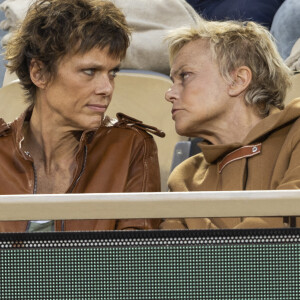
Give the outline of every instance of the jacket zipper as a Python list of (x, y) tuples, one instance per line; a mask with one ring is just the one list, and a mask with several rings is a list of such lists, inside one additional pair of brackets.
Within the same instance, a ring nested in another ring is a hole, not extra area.
[(37, 174), (36, 169), (34, 163), (32, 163), (33, 170), (34, 176), (34, 183), (33, 194), (36, 194), (37, 192)]
[[(72, 185), (71, 188), (68, 189), (68, 193), (72, 193), (72, 192), (76, 186), (80, 179), (84, 171), (86, 166), (87, 154), (87, 147), (85, 144), (84, 151), (84, 159), (81, 171), (80, 172), (80, 173), (75, 181)], [(61, 231), (65, 231), (65, 224), (63, 219), (61, 222)]]
[[(33, 170), (34, 176), (34, 181), (33, 194), (36, 194), (37, 190), (37, 180), (36, 169), (33, 162), (32, 163)], [(29, 230), (31, 221), (29, 220), (28, 219), (27, 225), (25, 231), (26, 232), (30, 231)]]
[(67, 192), (68, 193), (72, 193), (72, 192), (76, 186), (80, 179), (84, 171), (86, 166), (87, 156), (87, 147), (85, 144), (84, 149), (84, 158), (81, 170), (78, 176), (75, 181), (73, 181), (72, 185), (70, 187)]

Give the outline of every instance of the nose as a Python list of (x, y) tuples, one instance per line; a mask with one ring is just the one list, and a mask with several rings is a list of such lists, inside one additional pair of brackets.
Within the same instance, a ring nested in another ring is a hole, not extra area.
[(109, 77), (110, 76), (104, 75), (99, 77), (96, 83), (95, 93), (98, 94), (100, 94), (106, 96), (111, 96), (113, 92), (114, 88), (114, 80)]
[(165, 95), (165, 99), (169, 102), (173, 103), (174, 101), (174, 100), (178, 99), (178, 95), (176, 91), (175, 90), (174, 84), (173, 86), (172, 86), (166, 91)]

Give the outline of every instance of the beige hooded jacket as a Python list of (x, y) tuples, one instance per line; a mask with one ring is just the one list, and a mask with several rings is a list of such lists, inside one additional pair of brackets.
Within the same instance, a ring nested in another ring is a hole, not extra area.
[[(283, 110), (272, 108), (270, 114), (255, 126), (248, 134), (242, 143), (219, 145), (211, 145), (204, 142), (200, 144), (202, 152), (186, 160), (175, 169), (170, 176), (168, 183), (170, 191), (219, 191), (296, 189), (300, 188), (300, 99), (295, 99)], [(250, 217), (248, 218), (205, 218), (178, 220), (166, 220), (161, 224), (161, 228), (166, 229), (184, 228), (195, 229), (224, 228), (255, 228), (282, 227), (290, 225), (290, 218), (258, 218)], [(300, 219), (297, 218), (297, 225), (300, 226)]]

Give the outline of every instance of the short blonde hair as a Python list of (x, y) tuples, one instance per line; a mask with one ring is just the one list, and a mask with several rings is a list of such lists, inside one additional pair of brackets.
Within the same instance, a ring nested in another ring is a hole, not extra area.
[(201, 39), (209, 42), (212, 56), (218, 64), (220, 72), (226, 81), (232, 82), (231, 73), (241, 66), (246, 66), (250, 68), (252, 72), (252, 80), (245, 94), (245, 99), (247, 103), (257, 106), (262, 114), (267, 115), (271, 104), (283, 110), (283, 103), (287, 89), (291, 85), (290, 76), (290, 71), (284, 63), (277, 50), (272, 37), (268, 30), (262, 26), (253, 22), (223, 21), (209, 21), (199, 20), (198, 24), (194, 27), (179, 28), (171, 32), (167, 38), (169, 45), (170, 63), (172, 64), (174, 58), (183, 46), (192, 41)]

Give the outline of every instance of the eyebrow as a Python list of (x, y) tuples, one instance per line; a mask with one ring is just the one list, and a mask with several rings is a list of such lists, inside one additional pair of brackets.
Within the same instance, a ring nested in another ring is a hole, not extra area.
[(117, 65), (110, 70), (120, 71), (121, 65), (122, 64), (119, 64)]
[[(101, 70), (105, 69), (104, 65), (100, 64), (99, 64), (96, 62), (88, 62), (84, 63), (85, 62), (79, 64), (80, 69), (81, 68), (91, 68), (99, 70)], [(120, 70), (121, 64), (120, 62), (119, 64), (118, 64), (110, 69), (109, 71), (116, 70)]]
[(185, 63), (184, 65), (181, 65), (175, 72), (174, 71), (172, 75), (171, 73), (173, 72), (170, 72), (170, 75), (171, 76), (169, 76), (172, 82), (174, 82), (174, 77), (176, 77), (186, 65)]

